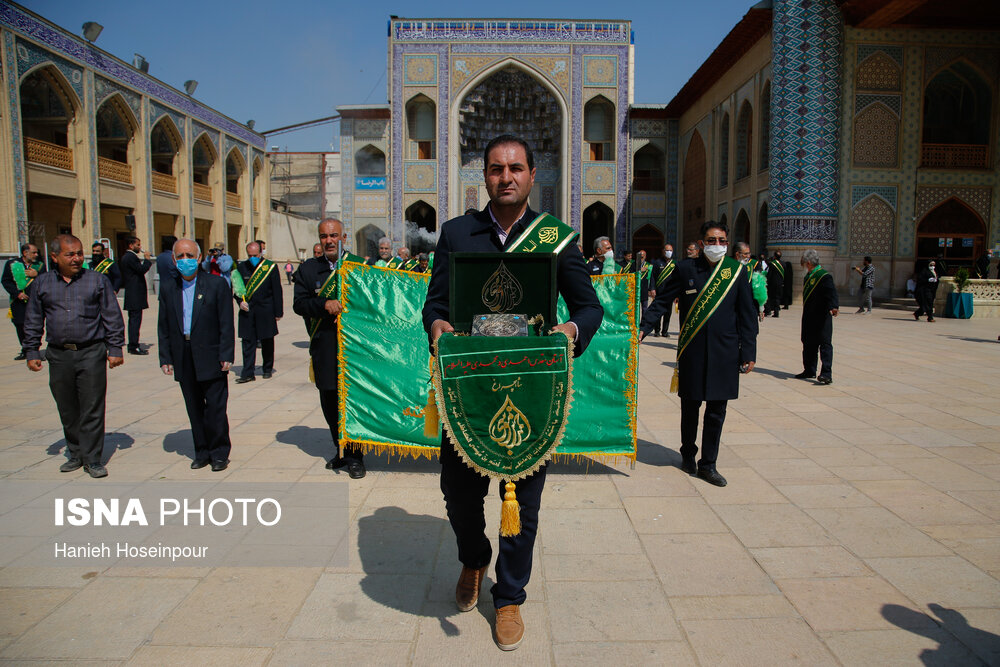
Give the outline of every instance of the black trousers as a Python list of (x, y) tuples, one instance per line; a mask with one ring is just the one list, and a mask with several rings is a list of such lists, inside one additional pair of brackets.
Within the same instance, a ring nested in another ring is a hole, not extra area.
[[(325, 418), (329, 426), (334, 446), (334, 455), (336, 456), (339, 451), (339, 399), (337, 390), (325, 390), (319, 389), (321, 407)], [(363, 462), (363, 450), (358, 446), (354, 444), (348, 444), (344, 446), (342, 456), (346, 458), (353, 458)]]
[(832, 369), (833, 349), (831, 337), (825, 337), (822, 336), (806, 338), (803, 342), (803, 350), (802, 355), (804, 372), (810, 375), (816, 375), (817, 359), (817, 351), (821, 362), (821, 369), (819, 375), (823, 377), (832, 377)]
[[(702, 441), (701, 458), (698, 462), (699, 468), (715, 468), (718, 456), (722, 430), (725, 419), (727, 407), (727, 400), (706, 401), (702, 431)], [(694, 458), (698, 452), (696, 442), (699, 417), (702, 401), (681, 398), (681, 455), (687, 458)]]
[[(447, 514), (457, 540), (459, 561), (466, 567), (477, 569), (488, 565), (492, 559), (492, 547), (485, 533), (484, 499), (489, 490), (490, 478), (479, 474), (462, 461), (446, 433), (442, 440), (440, 461), (442, 466), (440, 486), (446, 503)], [(539, 471), (529, 477), (516, 482), (516, 495), (520, 507), (521, 533), (515, 537), (499, 537), (499, 553), (496, 564), (496, 582), (491, 590), (496, 609), (511, 604), (521, 605), (526, 599), (525, 588), (530, 578), (534, 541), (537, 533), (538, 515), (547, 466), (543, 466)], [(499, 491), (502, 500), (505, 492), (504, 484), (500, 482)]]
[(139, 346), (140, 331), (143, 311), (141, 310), (128, 310), (128, 322), (127, 326), (128, 334), (128, 348), (134, 348)]
[[(256, 360), (257, 338), (246, 338), (241, 340), (242, 344), (243, 366), (241, 377), (254, 377)], [(273, 373), (274, 355), (274, 337), (260, 339), (262, 358), (262, 373)]]
[(19, 347), (23, 346), (24, 330), (24, 321), (26, 310), (26, 303), (15, 298), (10, 301), (10, 307), (12, 318), (12, 322), (15, 328), (19, 343)]
[(184, 344), (183, 369), (182, 377), (186, 379), (179, 381), (190, 423), (195, 449), (195, 461), (228, 461), (231, 448), (227, 411), (228, 397), (228, 374), (206, 381), (197, 381), (190, 341)]
[(50, 345), (45, 352), (49, 367), (49, 385), (59, 413), (70, 458), (80, 459), (86, 464), (102, 464), (105, 435), (105, 405), (107, 382), (107, 347), (101, 342), (79, 350), (57, 349)]
[(668, 334), (668, 329), (670, 322), (671, 317), (674, 307), (672, 302), (667, 309), (661, 320), (658, 332), (654, 327), (654, 333), (658, 333), (664, 335)]
[(775, 317), (779, 317), (781, 296), (781, 291), (768, 291), (768, 299), (765, 305), (765, 315), (771, 315)]

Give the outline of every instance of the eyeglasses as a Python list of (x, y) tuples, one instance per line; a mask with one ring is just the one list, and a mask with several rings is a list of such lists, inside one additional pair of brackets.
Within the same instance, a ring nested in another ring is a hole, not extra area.
[(703, 241), (707, 245), (725, 245), (727, 242), (726, 237), (708, 237)]

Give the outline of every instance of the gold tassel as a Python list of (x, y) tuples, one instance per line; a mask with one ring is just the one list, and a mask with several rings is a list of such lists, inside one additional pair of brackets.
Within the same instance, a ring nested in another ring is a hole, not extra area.
[(313, 363), (311, 356), (310, 358), (308, 372), (308, 376), (310, 383), (315, 384), (315, 377)]
[(669, 392), (674, 394), (678, 393), (679, 387), (679, 378), (678, 369), (675, 367), (674, 371), (671, 378)]
[(515, 495), (515, 483), (507, 481), (505, 488), (505, 493), (502, 508), (500, 527), (500, 535), (503, 537), (512, 537), (520, 534), (521, 530), (520, 512), (520, 508)]
[(424, 436), (428, 438), (434, 438), (438, 435), (439, 425), (439, 415), (436, 403), (436, 391), (432, 388), (429, 390), (428, 401), (424, 409)]

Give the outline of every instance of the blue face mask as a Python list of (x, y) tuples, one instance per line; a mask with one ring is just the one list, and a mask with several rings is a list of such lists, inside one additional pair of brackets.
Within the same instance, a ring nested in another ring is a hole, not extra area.
[(187, 278), (194, 276), (198, 269), (198, 263), (197, 259), (189, 258), (176, 259), (177, 269), (181, 275)]
[(259, 263), (261, 258), (258, 256), (253, 256), (255, 257), (250, 257), (249, 260), (252, 266), (256, 268), (256, 267)]

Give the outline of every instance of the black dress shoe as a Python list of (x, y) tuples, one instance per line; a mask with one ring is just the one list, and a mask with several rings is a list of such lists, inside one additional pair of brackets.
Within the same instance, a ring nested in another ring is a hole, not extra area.
[(271, 379), (272, 375), (272, 372), (263, 372), (262, 376), (264, 380), (265, 379)]
[(715, 468), (699, 468), (697, 472), (697, 477), (709, 483), (719, 487), (724, 487), (727, 485), (727, 481)]
[(71, 472), (77, 470), (83, 466), (82, 460), (78, 458), (70, 458), (64, 463), (59, 468), (60, 472)]
[(811, 374), (804, 371), (794, 376), (795, 379), (813, 379), (817, 376), (813, 373)]
[(338, 455), (328, 461), (325, 467), (329, 470), (333, 470), (341, 468), (347, 466), (347, 459), (342, 458)]
[(211, 470), (214, 472), (218, 472), (226, 470), (229, 464), (229, 460), (224, 460), (220, 461), (211, 461)]
[(14, 357), (15, 362), (16, 361), (24, 360), (27, 358), (25, 352), (21, 351), (18, 355)]
[(819, 376), (817, 379), (817, 383), (823, 385), (827, 385), (832, 384), (832, 378), (828, 376)]
[(362, 461), (355, 459), (348, 459), (347, 466), (348, 474), (351, 479), (360, 479), (366, 476), (366, 470)]
[(106, 467), (99, 463), (93, 463), (89, 464), (82, 464), (87, 473), (93, 478), (102, 478), (107, 477), (108, 473)]
[(252, 376), (248, 377), (240, 377), (235, 380), (236, 385), (237, 384), (241, 384), (250, 382), (255, 381), (255, 376)]
[(696, 461), (694, 457), (682, 457), (682, 461), (680, 467), (682, 471), (690, 475), (695, 475), (697, 472), (697, 468)]
[(148, 351), (145, 350), (140, 347), (130, 347), (128, 350), (129, 354), (144, 356), (148, 355)]
[(193, 470), (201, 469), (209, 465), (212, 462), (209, 460), (200, 460), (196, 459), (190, 464), (190, 468)]

